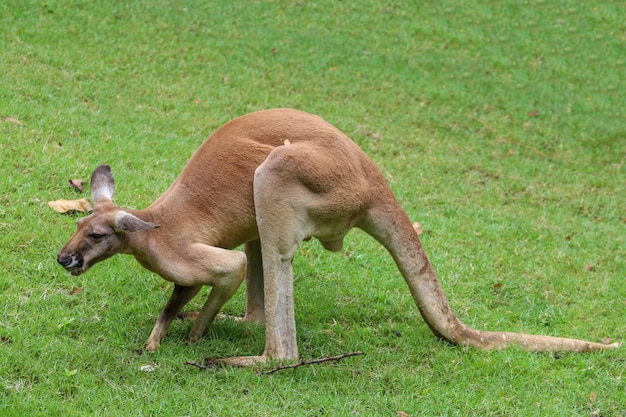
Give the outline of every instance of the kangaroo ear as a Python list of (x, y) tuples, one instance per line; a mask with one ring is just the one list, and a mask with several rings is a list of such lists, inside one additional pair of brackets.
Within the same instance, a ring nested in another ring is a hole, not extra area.
[(109, 165), (100, 165), (93, 173), (91, 177), (91, 194), (94, 205), (101, 201), (111, 201), (114, 193), (114, 179)]
[(158, 228), (159, 225), (149, 222), (144, 221), (137, 217), (131, 214), (124, 211), (119, 211), (115, 217), (115, 229), (126, 232), (134, 232), (149, 229)]

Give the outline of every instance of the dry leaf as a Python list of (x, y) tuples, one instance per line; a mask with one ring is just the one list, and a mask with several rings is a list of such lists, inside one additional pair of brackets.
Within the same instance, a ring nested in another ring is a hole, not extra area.
[(74, 211), (84, 212), (88, 212), (92, 210), (92, 204), (85, 198), (77, 200), (66, 200), (62, 199), (48, 202), (48, 204), (51, 208), (57, 212), (62, 213), (66, 213)]
[(422, 234), (423, 233), (423, 229), (420, 223), (418, 222), (414, 222), (412, 225), (414, 229), (418, 236)]
[(409, 414), (403, 411), (398, 410), (397, 412), (396, 410), (396, 415), (400, 417), (409, 417)]
[(18, 124), (16, 125), (21, 125), (23, 124), (19, 119), (11, 117), (5, 116), (7, 117), (2, 117), (2, 119), (4, 122)]
[(79, 294), (84, 290), (84, 286), (82, 286), (75, 289), (72, 289), (69, 293), (69, 295), (75, 295)]
[(594, 404), (597, 400), (597, 394), (593, 391), (591, 391), (589, 396), (589, 400), (591, 404)]
[(144, 372), (152, 372), (156, 371), (157, 367), (156, 365), (152, 364), (148, 364), (140, 367), (140, 370)]
[(199, 312), (197, 311), (185, 311), (187, 312), (182, 312), (177, 315), (176, 318), (180, 320), (191, 321), (195, 320), (199, 314)]
[(530, 117), (535, 117), (539, 115), (539, 111), (538, 110), (534, 110), (528, 113), (529, 118)]
[(372, 139), (376, 140), (381, 139), (381, 135), (379, 133), (371, 132), (365, 132), (365, 136), (371, 137)]
[(70, 179), (68, 182), (68, 186), (81, 192), (85, 191), (84, 190), (84, 187), (85, 181), (81, 179)]

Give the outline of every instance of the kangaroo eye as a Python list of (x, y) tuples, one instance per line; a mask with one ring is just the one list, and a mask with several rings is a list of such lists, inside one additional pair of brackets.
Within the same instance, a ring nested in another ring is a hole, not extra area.
[(104, 236), (103, 234), (93, 233), (89, 233), (91, 234), (87, 235), (95, 240), (98, 240), (103, 238)]

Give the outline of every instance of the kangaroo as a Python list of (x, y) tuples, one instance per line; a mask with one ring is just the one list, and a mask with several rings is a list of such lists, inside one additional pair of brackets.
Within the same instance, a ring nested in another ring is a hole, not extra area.
[[(383, 245), (393, 257), (425, 322), (436, 336), (455, 345), (470, 345), (479, 349), (493, 349), (516, 345), (528, 351), (548, 351), (555, 350), (585, 352), (616, 348), (619, 344), (603, 344), (574, 339), (507, 332), (480, 331), (465, 325), (453, 312), (409, 218), (395, 198), (375, 163), (341, 131), (318, 116), (290, 109), (273, 109), (244, 115), (221, 126), (202, 144), (167, 191), (148, 207), (141, 210), (124, 209), (113, 203), (114, 181), (109, 165), (99, 166), (90, 177), (94, 213), (79, 220), (77, 230), (60, 252), (56, 260), (73, 275), (82, 274), (95, 264), (119, 253), (133, 255), (142, 266), (174, 284), (173, 293), (160, 314), (144, 348), (150, 352), (158, 349), (170, 324), (183, 307), (206, 285), (212, 289), (189, 334), (188, 342), (196, 342), (201, 338), (223, 305), (231, 298), (242, 282), (246, 281), (246, 311), (243, 320), (265, 323), (265, 351), (259, 356), (224, 358), (223, 363), (245, 366), (270, 359), (297, 360), (298, 352), (294, 307), (292, 259), (300, 243), (314, 237), (329, 251), (341, 251), (344, 236), (353, 226), (362, 229)], [(244, 252), (232, 250), (244, 243)]]

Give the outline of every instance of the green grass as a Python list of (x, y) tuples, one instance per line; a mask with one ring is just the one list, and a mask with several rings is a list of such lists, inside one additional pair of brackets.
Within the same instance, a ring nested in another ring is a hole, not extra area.
[[(183, 343), (191, 323), (175, 322), (158, 354), (140, 352), (169, 291), (169, 285), (127, 257), (112, 258), (81, 277), (70, 277), (56, 264), (55, 255), (73, 231), (77, 216), (61, 216), (47, 207), (47, 200), (82, 197), (65, 186), (69, 178), (87, 178), (98, 163), (111, 163), (117, 182), (116, 201), (122, 206), (144, 207), (166, 189), (201, 141), (223, 122), (250, 111), (286, 105), (319, 114), (346, 132), (378, 163), (409, 216), (424, 225), (423, 241), (456, 313), (475, 327), (624, 342), (626, 331), (626, 124), (625, 103), (626, 7), (622, 1), (431, 2), (327, 1), (91, 1), (54, 0), (0, 3), (0, 22), (0, 416), (82, 416), (329, 415), (494, 416), (626, 416), (625, 348), (600, 354), (531, 354), (515, 349), (490, 353), (453, 347), (435, 339), (424, 324), (388, 254), (358, 230), (349, 235), (343, 254), (326, 254), (315, 241), (302, 246), (294, 262), (299, 346), (304, 360), (362, 349), (367, 355), (262, 377), (249, 368), (200, 371), (184, 362), (262, 352), (263, 328), (219, 319), (205, 339), (192, 347)], [(225, 307), (226, 314), (243, 314), (243, 289)], [(205, 291), (188, 308), (198, 308), (206, 295)]]

